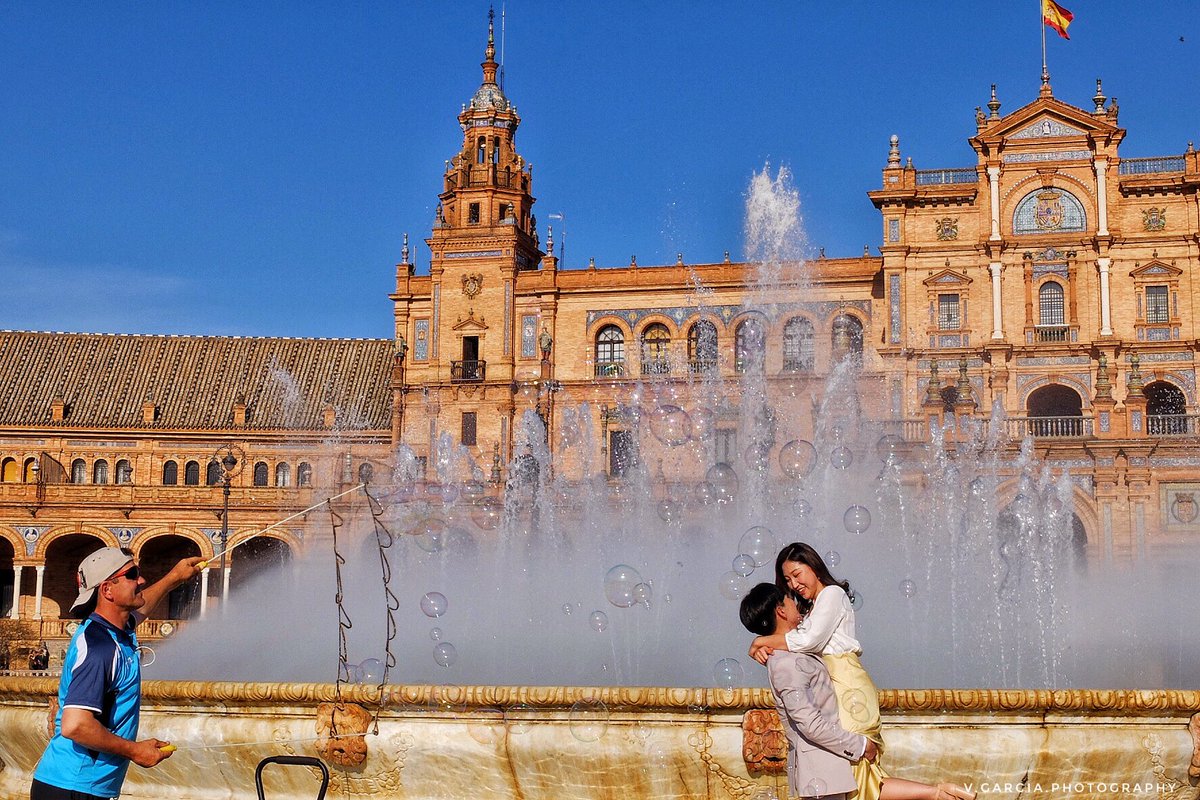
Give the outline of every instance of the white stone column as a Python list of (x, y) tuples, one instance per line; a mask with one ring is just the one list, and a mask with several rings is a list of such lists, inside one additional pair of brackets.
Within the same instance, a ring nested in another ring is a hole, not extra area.
[(201, 572), (200, 617), (204, 618), (207, 612), (208, 590), (210, 568), (206, 567)]
[(1106, 182), (1107, 159), (1097, 159), (1094, 163), (1096, 178), (1098, 205), (1098, 236), (1109, 236), (1108, 225)]
[(13, 620), (19, 619), (19, 615), (21, 595), (21, 581), (23, 565), (13, 565), (14, 579), (13, 604), (8, 617)]
[(994, 241), (1001, 239), (1000, 228), (1000, 197), (999, 180), (1000, 170), (999, 166), (987, 167), (990, 195), (991, 232), (990, 239)]
[(1111, 303), (1110, 280), (1111, 257), (1099, 257), (1097, 261), (1100, 277), (1101, 323), (1100, 336), (1111, 336), (1113, 332), (1111, 325)]
[(35, 605), (33, 618), (40, 620), (42, 616), (41, 612), (42, 604), (44, 580), (45, 565), (35, 565), (36, 576)]
[(991, 337), (994, 340), (1004, 340), (1002, 313), (1001, 280), (1002, 266), (1001, 262), (995, 261), (990, 263), (989, 270), (991, 275), (993, 322), (993, 329)]
[(232, 564), (231, 565), (231, 559), (226, 563), (230, 564), (223, 570), (222, 597), (222, 608), (228, 600), (230, 588)]

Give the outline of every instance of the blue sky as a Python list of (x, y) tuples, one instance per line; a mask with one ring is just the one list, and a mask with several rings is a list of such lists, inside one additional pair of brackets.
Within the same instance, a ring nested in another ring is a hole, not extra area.
[[(0, 329), (385, 338), (392, 332), (388, 299), (404, 232), (409, 232), (420, 269), (428, 268), (427, 237), (444, 164), (462, 143), (455, 116), (479, 84), (488, 4), (471, 2), (311, 3), (4, 3), (0, 10)], [(506, 4), (505, 90), (523, 118), (517, 148), (532, 165), (543, 239), (551, 212), (566, 215), (566, 266), (663, 263), (714, 261), (743, 253), (742, 212), (748, 179), (767, 164), (792, 170), (811, 251), (849, 257), (879, 244), (880, 224), (864, 192), (877, 187), (892, 132), (917, 168), (970, 166), (973, 111), (996, 82), (1004, 114), (1035, 98), (1040, 70), (1038, 2), (660, 2), (514, 2)], [(1153, 4), (1064, 0), (1075, 16), (1070, 43), (1048, 34), (1051, 77), (1057, 97), (1089, 109), (1097, 76), (1120, 101), (1125, 157), (1177, 154), (1200, 135), (1200, 2), (1167, 0)]]

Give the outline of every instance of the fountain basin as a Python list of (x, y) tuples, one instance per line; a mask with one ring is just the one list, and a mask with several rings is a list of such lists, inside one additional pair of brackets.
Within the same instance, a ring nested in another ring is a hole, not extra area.
[[(772, 707), (766, 690), (454, 686), (388, 686), (376, 735), (366, 735), (367, 758), (356, 767), (331, 766), (330, 796), (367, 796), (438, 800), (463, 797), (516, 798), (750, 798), (766, 788), (786, 797), (786, 778), (749, 767), (743, 757), (743, 718), (748, 710)], [(882, 764), (894, 775), (923, 781), (952, 780), (973, 785), (982, 797), (1194, 797), (1196, 751), (1189, 723), (1200, 710), (1200, 691), (984, 690), (884, 690), (881, 694), (887, 750)], [(318, 755), (317, 707), (338, 699), (335, 685), (153, 681), (144, 685), (142, 734), (176, 742), (180, 751), (152, 771), (132, 766), (122, 798), (253, 798), (254, 767), (266, 755)], [(30, 777), (46, 741), (58, 681), (48, 678), (4, 678), (0, 680), (0, 797), (27, 798)], [(267, 772), (268, 798), (315, 798), (317, 778), (305, 768), (288, 767)], [(341, 698), (375, 712), (381, 695), (376, 687), (343, 686)]]

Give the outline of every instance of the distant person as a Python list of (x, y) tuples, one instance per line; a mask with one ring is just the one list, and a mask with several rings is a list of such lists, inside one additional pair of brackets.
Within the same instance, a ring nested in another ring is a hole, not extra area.
[(48, 648), (44, 641), (39, 643), (39, 646), (30, 652), (28, 659), (29, 669), (35, 671), (43, 671), (48, 669), (50, 656)]
[[(750, 656), (764, 665), (775, 649), (820, 656), (826, 667), (836, 695), (840, 722), (848, 730), (867, 735), (882, 755), (883, 745), (881, 719), (877, 688), (859, 659), (862, 649), (856, 637), (855, 618), (848, 581), (836, 581), (818, 553), (807, 543), (792, 543), (783, 548), (776, 559), (776, 586), (783, 593), (795, 593), (800, 599), (803, 619), (791, 629), (758, 636), (751, 645)], [(951, 784), (928, 785), (891, 777), (873, 760), (861, 759), (853, 767), (858, 790), (856, 800), (973, 800), (976, 794)]]
[(70, 613), (84, 619), (68, 645), (60, 682), (53, 736), (35, 770), (30, 795), (31, 800), (100, 800), (119, 796), (130, 760), (142, 767), (153, 767), (171, 755), (168, 742), (152, 739), (137, 740), (140, 706), (140, 661), (134, 629), (166, 594), (198, 574), (199, 556), (180, 560), (167, 575), (148, 588), (129, 550), (107, 546), (85, 557), (76, 574), (80, 591)]

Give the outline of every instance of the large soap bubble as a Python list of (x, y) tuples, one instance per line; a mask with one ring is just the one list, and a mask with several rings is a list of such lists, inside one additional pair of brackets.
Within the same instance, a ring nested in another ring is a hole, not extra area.
[(739, 542), (738, 552), (751, 557), (756, 567), (766, 566), (774, 558), (776, 550), (775, 539), (773, 532), (764, 526), (756, 525), (746, 530)]
[(723, 597), (735, 601), (740, 601), (749, 589), (749, 579), (731, 570), (722, 574), (718, 581), (718, 588)]
[(721, 688), (730, 690), (741, 684), (744, 679), (744, 670), (741, 664), (734, 658), (725, 658), (718, 661), (714, 668), (714, 677), (716, 685)]
[(709, 481), (705, 480), (700, 482), (694, 487), (693, 494), (694, 499), (697, 504), (703, 506), (710, 505), (716, 501), (717, 491), (713, 484)]
[(658, 502), (657, 507), (658, 516), (665, 522), (671, 524), (679, 521), (682, 517), (682, 505), (676, 500), (667, 498)]
[(434, 553), (439, 552), (443, 549), (446, 537), (447, 525), (445, 521), (439, 517), (426, 517), (415, 524), (409, 531), (420, 548), (427, 552)]
[(763, 443), (756, 443), (747, 447), (743, 455), (744, 461), (747, 467), (752, 470), (758, 472), (762, 472), (766, 470), (769, 464), (770, 450), (770, 445)]
[(359, 665), (359, 672), (360, 682), (366, 684), (374, 684), (378, 683), (382, 680), (384, 668), (382, 663), (379, 659), (373, 658), (368, 658)]
[(602, 632), (608, 627), (608, 617), (605, 612), (597, 610), (592, 612), (589, 618), (589, 624), (596, 632)]
[(437, 664), (443, 667), (448, 667), (453, 665), (457, 658), (457, 651), (453, 644), (443, 641), (434, 646), (434, 659)]
[(503, 515), (503, 508), (499, 500), (493, 497), (485, 497), (474, 507), (471, 513), (472, 519), (476, 526), (483, 530), (493, 530), (499, 526)]
[(447, 599), (441, 592), (428, 592), (422, 598), (420, 602), (420, 606), (423, 613), (430, 618), (437, 618), (441, 616), (446, 612), (448, 605)]
[(649, 608), (653, 595), (653, 588), (651, 584), (647, 582), (643, 582), (633, 586), (633, 595), (635, 600), (635, 604), (639, 604)]
[(579, 741), (588, 743), (597, 741), (605, 735), (609, 721), (609, 710), (603, 701), (596, 699), (581, 699), (573, 704), (569, 713), (569, 728), (573, 736)]
[(844, 528), (851, 533), (860, 534), (866, 531), (870, 526), (872, 519), (869, 510), (864, 506), (855, 504), (848, 507), (843, 517)]
[(482, 499), (486, 493), (486, 488), (482, 482), (477, 480), (468, 480), (462, 486), (461, 495), (463, 500), (470, 503), (474, 503)]
[(734, 558), (732, 564), (732, 568), (735, 573), (744, 577), (748, 576), (753, 573), (756, 566), (755, 558), (742, 552)]
[(850, 468), (854, 458), (852, 450), (842, 445), (835, 446), (830, 454), (830, 465), (836, 469), (843, 470)]
[(877, 441), (875, 449), (877, 456), (887, 465), (900, 465), (902, 457), (903, 438), (895, 434), (885, 434)]
[(670, 447), (676, 447), (686, 443), (691, 438), (692, 422), (690, 417), (686, 411), (675, 405), (662, 405), (657, 407), (649, 414), (650, 428), (651, 434), (660, 442)]
[(640, 573), (633, 567), (623, 564), (618, 564), (608, 570), (603, 581), (605, 596), (612, 605), (623, 608), (632, 607), (636, 602), (635, 587), (643, 582)]
[(706, 473), (706, 482), (712, 485), (714, 492), (714, 498), (718, 503), (725, 504), (733, 502), (738, 493), (739, 483), (736, 471), (728, 463), (718, 462), (708, 469)]
[(691, 428), (690, 432), (692, 440), (703, 441), (712, 437), (715, 431), (716, 415), (710, 408), (701, 406), (694, 409), (690, 414)]
[(778, 458), (782, 470), (790, 479), (801, 479), (810, 474), (816, 462), (817, 457), (815, 447), (806, 440), (797, 439), (788, 442), (780, 450)]

